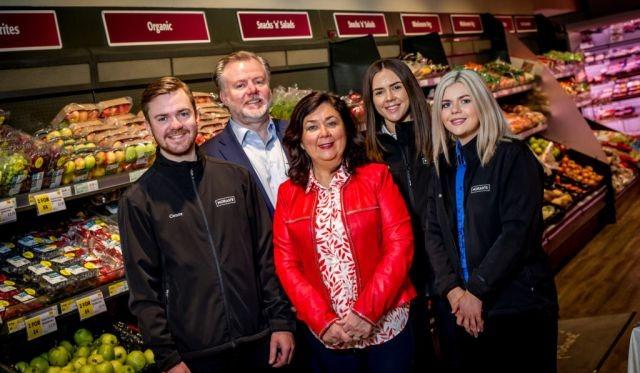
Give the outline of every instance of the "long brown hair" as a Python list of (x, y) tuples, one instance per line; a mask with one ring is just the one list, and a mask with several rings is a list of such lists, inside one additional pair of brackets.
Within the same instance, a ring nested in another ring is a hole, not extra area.
[(338, 96), (324, 92), (312, 92), (300, 100), (293, 110), (290, 121), (283, 138), (283, 143), (289, 152), (290, 158), (290, 166), (288, 174), (293, 183), (305, 188), (307, 184), (312, 161), (301, 145), (302, 139), (304, 119), (321, 105), (328, 102), (339, 114), (343, 122), (347, 141), (341, 164), (351, 174), (355, 173), (357, 168), (369, 162), (366, 155), (363, 137), (358, 131), (347, 106)]
[(384, 119), (376, 110), (373, 102), (372, 89), (372, 82), (376, 74), (386, 68), (397, 75), (408, 94), (410, 106), (409, 110), (414, 124), (416, 159), (422, 156), (428, 159), (432, 152), (431, 127), (431, 118), (427, 101), (416, 79), (404, 62), (397, 59), (381, 59), (371, 64), (365, 74), (363, 85), (363, 100), (365, 104), (366, 124), (365, 138), (367, 155), (373, 161), (382, 162), (384, 149), (377, 136), (384, 124)]

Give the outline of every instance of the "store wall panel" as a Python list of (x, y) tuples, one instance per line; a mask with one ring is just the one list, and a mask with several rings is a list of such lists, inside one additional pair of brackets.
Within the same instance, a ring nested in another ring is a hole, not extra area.
[(382, 58), (391, 58), (398, 57), (400, 53), (400, 46), (398, 45), (378, 45), (377, 48)]
[(258, 53), (259, 55), (267, 60), (271, 68), (272, 67), (283, 67), (287, 65), (286, 60), (286, 56), (285, 51), (276, 51), (272, 52), (264, 52)]
[(171, 75), (171, 63), (170, 59), (154, 59), (152, 60), (140, 60), (109, 62), (102, 62), (97, 64), (98, 74), (98, 78), (100, 82), (124, 81), (129, 80), (134, 80), (167, 76)]
[(321, 49), (316, 49), (296, 50), (288, 51), (286, 52), (287, 58), (287, 64), (290, 66), (310, 64), (329, 63), (328, 55), (328, 51), (325, 47)]
[(474, 52), (478, 53), (486, 50), (490, 50), (492, 46), (490, 40), (484, 39), (482, 40), (477, 40), (473, 41), (473, 46)]
[(450, 54), (457, 55), (466, 54), (470, 54), (474, 53), (474, 42), (472, 41), (460, 41), (452, 44), (452, 53)]
[(329, 72), (327, 68), (320, 68), (320, 69), (280, 72), (276, 72), (272, 74), (271, 83), (271, 87), (272, 89), (280, 85), (287, 87), (296, 85), (302, 89), (329, 90)]
[(452, 54), (452, 43), (443, 40), (442, 43), (443, 48), (447, 56)]
[(12, 69), (0, 70), (0, 91), (8, 92), (12, 91), (53, 87), (83, 85), (91, 83), (90, 68), (89, 64), (76, 64), (74, 65), (67, 65), (17, 69)]
[(197, 74), (209, 74), (213, 73), (218, 62), (218, 61), (225, 56), (220, 55), (216, 56), (187, 57), (173, 58), (173, 75), (179, 76)]

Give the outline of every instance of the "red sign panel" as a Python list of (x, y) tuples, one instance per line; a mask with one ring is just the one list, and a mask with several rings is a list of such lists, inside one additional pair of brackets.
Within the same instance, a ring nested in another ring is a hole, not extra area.
[(0, 11), (0, 52), (34, 50), (57, 49), (62, 49), (62, 44), (57, 19), (55, 11), (43, 10), (8, 10), (4, 11)]
[(515, 16), (515, 23), (517, 31), (517, 32), (521, 33), (526, 32), (533, 32), (537, 31), (537, 27), (536, 23), (535, 18), (534, 16)]
[(436, 14), (400, 14), (404, 35), (410, 36), (415, 35), (421, 35), (436, 32), (442, 35), (442, 29), (439, 16)]
[(483, 28), (480, 15), (454, 15), (450, 15), (451, 21), (452, 26), (454, 34), (466, 34), (481, 33), (483, 32)]
[(335, 23), (339, 37), (351, 37), (371, 35), (376, 36), (388, 36), (388, 30), (385, 17), (383, 13), (333, 13)]
[(302, 39), (309, 39), (313, 37), (308, 12), (269, 12), (239, 11), (237, 13), (238, 21), (243, 41), (258, 40)]
[(514, 19), (510, 16), (495, 16), (495, 18), (501, 22), (505, 30), (506, 31), (510, 33), (515, 33), (515, 28), (513, 20)]
[(109, 46), (151, 45), (161, 44), (210, 43), (210, 36), (204, 12), (198, 11), (117, 11), (102, 11), (103, 23)]

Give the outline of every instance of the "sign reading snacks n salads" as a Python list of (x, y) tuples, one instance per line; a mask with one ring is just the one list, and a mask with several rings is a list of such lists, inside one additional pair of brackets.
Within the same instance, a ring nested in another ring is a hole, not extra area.
[(313, 35), (308, 12), (279, 12), (257, 11), (237, 11), (237, 17), (242, 39), (243, 41), (262, 40), (312, 39)]

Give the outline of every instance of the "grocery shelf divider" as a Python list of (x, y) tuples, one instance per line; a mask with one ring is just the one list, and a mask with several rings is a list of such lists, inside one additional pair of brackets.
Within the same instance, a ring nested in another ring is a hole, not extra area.
[[(3, 197), (0, 201), (16, 198), (16, 211), (19, 212), (36, 208), (35, 203), (31, 204), (29, 196), (60, 190), (64, 197), (65, 201), (89, 196), (95, 194), (107, 192), (116, 189), (127, 186), (136, 181), (146, 170), (146, 168), (107, 176), (95, 180), (72, 184), (50, 189), (44, 189), (40, 191), (31, 193), (24, 193), (8, 197)], [(97, 180), (98, 186), (97, 190), (82, 192), (78, 186), (82, 186)]]
[(544, 131), (548, 128), (548, 124), (544, 123), (545, 124), (539, 125), (537, 126), (522, 132), (515, 134), (515, 136), (522, 140), (523, 140), (533, 135)]

